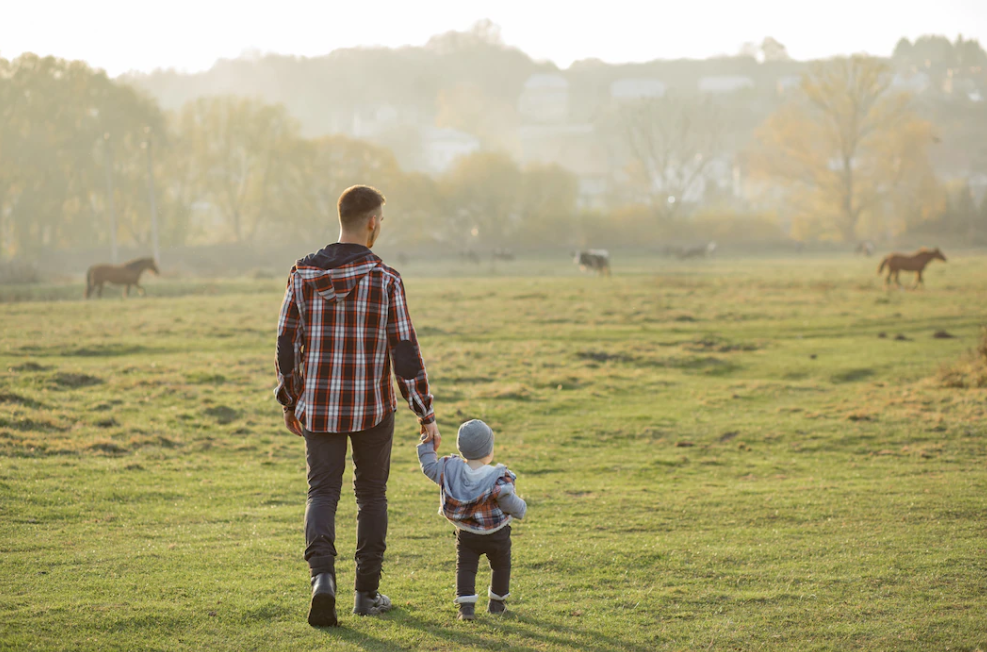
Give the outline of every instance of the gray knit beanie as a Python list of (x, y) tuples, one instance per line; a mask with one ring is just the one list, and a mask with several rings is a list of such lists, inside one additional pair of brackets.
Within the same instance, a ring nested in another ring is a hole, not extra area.
[(474, 419), (463, 423), (458, 430), (457, 441), (457, 447), (464, 458), (468, 460), (475, 460), (484, 458), (493, 451), (494, 435), (489, 426), (482, 421)]

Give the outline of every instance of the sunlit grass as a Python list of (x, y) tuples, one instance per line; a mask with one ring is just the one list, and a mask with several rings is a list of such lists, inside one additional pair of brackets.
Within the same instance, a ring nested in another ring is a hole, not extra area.
[[(516, 471), (530, 517), (515, 528), (512, 619), (457, 623), (453, 606), (454, 547), (450, 528), (436, 513), (438, 497), (415, 460), (416, 427), (407, 408), (399, 413), (389, 494), (391, 527), (383, 587), (399, 608), (382, 620), (343, 619), (344, 629), (321, 632), (305, 625), (308, 591), (301, 526), (305, 494), (303, 443), (283, 430), (273, 395), (273, 335), (281, 282), (234, 282), (208, 295), (195, 284), (150, 283), (148, 299), (0, 304), (0, 564), (0, 647), (12, 649), (247, 649), (436, 650), (869, 649), (984, 649), (987, 582), (983, 521), (987, 508), (987, 390), (943, 386), (938, 371), (976, 346), (986, 315), (982, 258), (951, 256), (949, 264), (929, 271), (924, 292), (883, 292), (870, 261), (843, 259), (616, 264), (614, 278), (533, 275), (544, 263), (523, 263), (489, 278), (425, 278), (408, 271), (407, 287), (436, 397), (445, 453), (454, 450), (455, 428), (464, 418), (483, 417), (498, 431), (497, 456)], [(355, 507), (345, 495), (339, 516), (340, 580), (346, 607), (351, 581)]]

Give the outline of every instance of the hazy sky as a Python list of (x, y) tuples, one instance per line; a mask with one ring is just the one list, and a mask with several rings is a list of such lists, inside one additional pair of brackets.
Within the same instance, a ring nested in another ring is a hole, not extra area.
[(565, 68), (574, 60), (594, 57), (610, 62), (644, 61), (659, 58), (700, 58), (737, 51), (741, 43), (772, 36), (784, 43), (793, 57), (803, 59), (859, 52), (888, 55), (899, 38), (931, 33), (978, 38), (987, 47), (987, 0), (922, 0), (683, 0), (674, 2), (650, 0), (517, 1), (477, 2), (466, 0), (350, 0), (346, 2), (291, 0), (0, 0), (0, 57), (11, 58), (27, 51), (86, 61), (115, 75), (126, 71), (173, 67), (189, 71), (207, 70), (218, 58), (234, 58), (246, 50), (315, 56), (337, 48), (364, 45), (423, 45), (431, 35), (450, 30), (464, 30), (480, 19), (489, 18), (501, 27), (504, 40), (538, 59), (548, 59)]

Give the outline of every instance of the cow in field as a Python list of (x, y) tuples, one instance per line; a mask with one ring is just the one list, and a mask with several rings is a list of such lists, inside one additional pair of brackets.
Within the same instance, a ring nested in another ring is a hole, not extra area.
[(607, 250), (587, 250), (583, 251), (574, 252), (574, 263), (579, 265), (580, 269), (584, 272), (588, 270), (597, 272), (601, 275), (611, 276), (610, 257)]
[(680, 249), (676, 254), (679, 259), (685, 259), (705, 257), (711, 257), (715, 251), (717, 246), (715, 242), (709, 242), (708, 244), (687, 248)]

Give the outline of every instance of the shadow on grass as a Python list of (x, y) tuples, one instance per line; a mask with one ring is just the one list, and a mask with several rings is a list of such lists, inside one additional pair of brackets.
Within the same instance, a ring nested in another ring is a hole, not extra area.
[[(576, 649), (591, 652), (610, 652), (614, 650), (627, 650), (631, 652), (648, 652), (650, 648), (591, 630), (581, 629), (570, 624), (562, 625), (548, 623), (517, 612), (510, 612), (508, 616), (495, 618), (481, 613), (473, 623), (461, 623), (454, 620), (455, 614), (450, 610), (448, 623), (439, 623), (420, 619), (402, 610), (396, 610), (384, 618), (394, 624), (444, 641), (453, 649), (478, 649), (500, 652), (508, 648), (513, 652), (536, 652), (552, 646), (562, 649)], [(417, 640), (411, 648), (347, 628), (344, 621), (344, 627), (320, 629), (326, 637), (351, 643), (365, 650), (376, 652), (394, 652), (420, 648), (425, 642)], [(507, 637), (519, 639), (525, 642), (507, 641)]]
[(875, 375), (875, 371), (870, 368), (857, 368), (838, 373), (831, 376), (831, 382), (836, 383), (847, 383), (860, 381)]
[(162, 354), (176, 352), (173, 348), (135, 344), (113, 343), (115, 344), (104, 344), (88, 345), (74, 348), (70, 347), (33, 345), (22, 346), (17, 350), (17, 354), (41, 357), (70, 357), (99, 358), (120, 357), (138, 355)]

